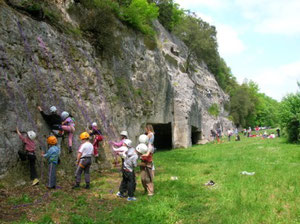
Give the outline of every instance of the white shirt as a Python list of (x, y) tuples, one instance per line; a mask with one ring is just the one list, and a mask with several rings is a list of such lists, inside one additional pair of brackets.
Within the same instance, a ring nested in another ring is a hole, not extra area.
[(78, 152), (82, 153), (82, 154), (81, 158), (86, 157), (91, 157), (93, 154), (93, 146), (90, 142), (86, 142), (82, 144), (81, 145), (78, 151)]

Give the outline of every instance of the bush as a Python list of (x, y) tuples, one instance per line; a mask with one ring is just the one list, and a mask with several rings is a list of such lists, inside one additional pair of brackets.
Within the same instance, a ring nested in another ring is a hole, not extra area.
[(219, 106), (215, 103), (211, 105), (208, 110), (208, 113), (213, 116), (217, 117), (219, 115), (220, 111), (219, 110)]
[(299, 92), (295, 94), (290, 94), (285, 97), (281, 103), (280, 109), (281, 127), (285, 129), (288, 139), (289, 142), (299, 143), (300, 141), (300, 92)]
[(143, 33), (149, 35), (154, 35), (155, 32), (151, 26), (151, 21), (152, 21), (157, 18), (159, 14), (158, 12), (158, 8), (154, 3), (150, 3), (150, 4), (145, 0), (132, 0), (128, 7), (124, 7), (121, 15), (121, 19), (122, 19), (130, 24), (130, 25), (139, 30)]
[(116, 27), (117, 27), (116, 22), (115, 13), (117, 13), (117, 9), (115, 4), (110, 1), (102, 0), (83, 0), (78, 4), (73, 4), (68, 10), (71, 15), (78, 21), (80, 28), (84, 33), (84, 34), (90, 41), (99, 53), (114, 54), (119, 54), (119, 47), (118, 42), (114, 35)]

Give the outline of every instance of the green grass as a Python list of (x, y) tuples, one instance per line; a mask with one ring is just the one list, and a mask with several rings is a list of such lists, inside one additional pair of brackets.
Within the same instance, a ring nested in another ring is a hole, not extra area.
[[(242, 137), (242, 142), (225, 142), (221, 144), (209, 144), (202, 146), (196, 146), (191, 148), (157, 152), (154, 157), (156, 169), (155, 182), (155, 196), (151, 197), (143, 196), (139, 176), (137, 180), (136, 202), (128, 202), (124, 199), (117, 199), (114, 195), (117, 191), (121, 179), (117, 172), (100, 175), (94, 172), (92, 187), (89, 191), (83, 189), (65, 192), (63, 190), (52, 193), (51, 200), (44, 206), (29, 208), (37, 214), (36, 221), (48, 220), (50, 224), (52, 220), (61, 223), (136, 223), (140, 224), (147, 223), (264, 223), (300, 223), (300, 186), (299, 182), (300, 164), (300, 146), (285, 143), (284, 139), (273, 139), (247, 138)], [(240, 175), (242, 171), (256, 172), (254, 176)], [(203, 185), (211, 179), (217, 184), (211, 187)], [(171, 180), (171, 176), (176, 176), (179, 180)], [(108, 191), (113, 188), (113, 192)]]

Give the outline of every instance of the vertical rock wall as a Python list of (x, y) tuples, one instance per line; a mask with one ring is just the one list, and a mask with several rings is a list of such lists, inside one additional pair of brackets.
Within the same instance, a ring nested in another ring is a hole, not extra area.
[[(144, 132), (145, 123), (162, 124), (171, 124), (171, 134), (173, 147), (189, 147), (192, 143), (192, 133), (202, 133), (207, 139), (210, 130), (219, 122), (227, 127), (232, 125), (226, 118), (224, 110), (217, 119), (209, 115), (207, 110), (214, 103), (223, 104), (228, 98), (219, 87), (213, 76), (202, 66), (194, 62), (194, 71), (189, 74), (185, 72), (186, 48), (182, 43), (165, 31), (159, 23), (154, 23), (158, 34), (156, 47), (150, 47), (143, 35), (119, 24), (120, 28), (115, 34), (120, 41), (120, 54), (110, 57), (98, 57), (90, 43), (81, 38), (76, 38), (59, 32), (47, 23), (37, 21), (15, 10), (0, 2), (0, 120), (0, 176), (19, 164), (17, 151), (23, 146), (14, 131), (17, 125), (24, 131), (35, 130), (38, 134), (38, 144), (44, 151), (46, 147), (45, 140), (49, 131), (37, 109), (38, 104), (47, 112), (50, 106), (57, 105), (59, 112), (67, 110), (76, 118), (76, 130), (74, 140), (74, 149), (79, 146), (78, 136), (91, 122), (96, 121), (106, 136), (101, 155), (101, 166), (110, 168), (112, 157), (111, 151), (106, 140), (117, 140), (119, 131), (128, 130), (129, 136), (135, 143), (139, 134)], [(64, 156), (70, 163), (76, 154), (70, 155), (65, 154), (67, 142), (65, 138), (63, 145)], [(209, 88), (210, 95), (206, 92)]]

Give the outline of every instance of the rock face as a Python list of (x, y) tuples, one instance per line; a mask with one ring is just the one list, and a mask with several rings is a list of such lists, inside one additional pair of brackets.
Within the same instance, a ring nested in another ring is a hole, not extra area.
[[(186, 73), (187, 50), (185, 45), (167, 32), (157, 21), (155, 25), (157, 32), (157, 47), (150, 47), (144, 36), (120, 24), (125, 32), (115, 32), (121, 41), (120, 55), (111, 57), (98, 57), (92, 45), (82, 38), (74, 38), (58, 31), (50, 25), (44, 22), (37, 21), (13, 9), (0, 0), (0, 116), (0, 175), (5, 173), (11, 168), (18, 164), (17, 151), (23, 147), (14, 130), (17, 125), (24, 131), (35, 130), (38, 134), (37, 141), (42, 150), (46, 150), (45, 137), (49, 134), (49, 130), (37, 109), (39, 104), (47, 114), (50, 106), (54, 105), (58, 107), (59, 112), (68, 111), (76, 118), (76, 130), (74, 140), (74, 148), (78, 148), (80, 143), (78, 137), (81, 132), (86, 130), (87, 125), (94, 121), (98, 123), (106, 137), (101, 154), (101, 166), (109, 168), (113, 157), (107, 140), (117, 140), (119, 131), (126, 130), (135, 144), (139, 134), (144, 132), (144, 126), (148, 123), (153, 124), (156, 134), (155, 144), (158, 148), (171, 147), (188, 147), (204, 138), (209, 139), (210, 129), (220, 126), (224, 129), (231, 128), (233, 124), (226, 118), (227, 114), (223, 107), (229, 97), (221, 90), (212, 74), (202, 65), (193, 62), (193, 71)], [(221, 112), (218, 117), (213, 117), (207, 112), (212, 104), (219, 104)], [(67, 158), (66, 145), (68, 140), (64, 138), (62, 154)]]

